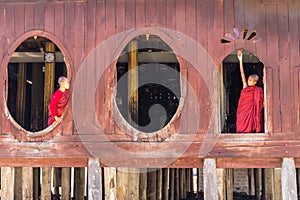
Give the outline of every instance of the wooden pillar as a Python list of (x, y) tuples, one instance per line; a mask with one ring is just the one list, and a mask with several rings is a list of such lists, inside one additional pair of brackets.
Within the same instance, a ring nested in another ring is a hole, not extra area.
[(233, 169), (229, 168), (227, 169), (225, 169), (225, 174), (226, 172), (225, 176), (226, 182), (226, 199), (229, 200), (233, 200), (233, 192), (234, 176)]
[(175, 194), (174, 198), (175, 200), (179, 200), (180, 194), (179, 182), (180, 182), (179, 170), (180, 169), (176, 168), (174, 174), (174, 194)]
[(14, 186), (14, 195), (15, 199), (22, 199), (22, 168), (20, 167), (15, 167), (15, 174), (14, 179), (15, 177)]
[(33, 168), (33, 198), (34, 200), (39, 199), (40, 182), (40, 168)]
[(187, 185), (186, 178), (186, 169), (179, 169), (180, 177), (179, 182), (180, 190), (179, 188), (180, 194), (180, 199), (186, 198), (186, 192), (187, 194), (186, 185)]
[(139, 200), (143, 200), (147, 199), (147, 171), (146, 167), (145, 169), (141, 168), (143, 169), (140, 169), (139, 180)]
[(156, 190), (157, 186), (156, 188), (157, 182), (156, 184), (157, 179), (156, 174), (156, 170), (154, 169), (150, 169), (149, 173), (148, 171), (147, 180), (147, 200), (155, 200), (156, 198)]
[[(47, 126), (48, 112), (48, 106), (50, 102), (51, 97), (54, 91), (55, 73), (55, 62), (45, 62), (45, 68), (44, 75), (45, 73), (44, 84), (44, 126), (45, 127)], [(45, 52), (48, 53), (55, 53), (55, 44), (51, 42), (46, 42), (45, 47)]]
[(282, 200), (285, 200), (298, 199), (297, 192), (296, 177), (296, 173), (294, 159), (292, 158), (284, 158), (282, 164), (281, 179), (282, 177)]
[(91, 200), (98, 200), (102, 199), (102, 174), (99, 159), (89, 159), (88, 164), (88, 199)]
[(129, 43), (128, 68), (128, 98), (129, 104), (128, 102), (129, 107), (128, 108), (128, 119), (131, 124), (133, 124), (137, 125), (138, 123), (138, 91), (134, 89), (138, 89), (138, 54), (137, 47), (138, 49), (138, 44), (136, 40), (134, 40)]
[(70, 198), (71, 180), (70, 182), (71, 178), (70, 179), (71, 175), (71, 171), (69, 167), (66, 167), (62, 168), (62, 196), (61, 194), (62, 200), (69, 200)]
[(175, 198), (174, 199), (175, 195), (175, 169), (171, 168), (169, 171), (169, 194), (170, 200), (174, 200)]
[(41, 199), (46, 200), (51, 200), (51, 168), (49, 167), (42, 167), (41, 169), (42, 173), (42, 177), (41, 192)]
[(117, 199), (120, 200), (135, 199), (139, 199), (139, 169), (135, 168), (117, 168)]
[(264, 199), (270, 200), (274, 200), (274, 169), (270, 168), (266, 168), (265, 170), (264, 168), (264, 177), (263, 175), (264, 181)]
[(156, 180), (156, 200), (162, 200), (162, 183), (163, 185), (162, 178), (162, 169), (157, 169), (156, 174), (157, 175)]
[(203, 169), (198, 168), (197, 171), (197, 190), (198, 192), (203, 191)]
[(85, 168), (81, 167), (82, 168), (77, 167), (75, 168), (74, 169), (74, 196), (76, 200), (84, 200), (85, 183)]
[(14, 200), (14, 176), (15, 172), (14, 171), (14, 167), (1, 167), (1, 199), (10, 200)]
[(163, 182), (162, 187), (162, 199), (169, 199), (169, 186), (170, 188), (169, 181), (169, 170), (168, 168), (164, 168), (163, 170), (162, 168), (162, 184)]
[[(25, 115), (26, 89), (26, 64), (24, 63), (19, 63), (18, 68), (18, 72), (17, 87), (16, 112), (16, 119), (19, 124), (24, 127), (25, 125)], [(18, 198), (17, 196), (16, 198)]]
[(216, 161), (215, 159), (207, 158), (208, 159), (204, 159), (203, 173), (204, 191), (204, 200), (218, 200), (218, 191), (217, 178)]
[(23, 167), (22, 170), (22, 200), (32, 200), (33, 198), (33, 168), (31, 167)]
[(282, 195), (281, 180), (281, 168), (275, 168), (274, 171), (274, 200), (282, 200)]
[(59, 187), (61, 184), (61, 168), (56, 167), (54, 168), (53, 169), (53, 179), (54, 195), (55, 197), (59, 197)]
[(221, 200), (226, 200), (226, 190), (225, 177), (225, 173), (226, 173), (224, 168), (218, 168), (217, 171), (217, 176), (218, 192), (218, 199)]
[(104, 195), (105, 193), (105, 199), (116, 199), (117, 195), (116, 192), (116, 188), (117, 182), (116, 184), (117, 174), (117, 169), (113, 167), (105, 167), (104, 170), (104, 186), (105, 190)]
[(255, 196), (256, 200), (261, 200), (262, 198), (262, 169), (254, 169), (255, 185)]

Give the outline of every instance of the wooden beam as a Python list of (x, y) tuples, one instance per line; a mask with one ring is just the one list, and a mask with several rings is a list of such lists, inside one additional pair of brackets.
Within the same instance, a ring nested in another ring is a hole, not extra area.
[(14, 168), (12, 167), (1, 167), (1, 199), (10, 200), (14, 200), (14, 173), (15, 175)]
[(204, 180), (204, 200), (218, 200), (218, 191), (217, 178), (216, 161), (215, 159), (207, 158), (205, 159), (204, 160), (203, 176)]
[(282, 164), (281, 178), (282, 180), (282, 200), (298, 199), (297, 198), (297, 192), (296, 173), (294, 159), (292, 158), (284, 158)]
[(22, 170), (22, 200), (32, 200), (33, 198), (33, 168), (31, 167), (23, 167)]
[(91, 200), (98, 199), (102, 199), (103, 192), (102, 189), (102, 173), (100, 165), (99, 159), (89, 159), (88, 164), (88, 199)]

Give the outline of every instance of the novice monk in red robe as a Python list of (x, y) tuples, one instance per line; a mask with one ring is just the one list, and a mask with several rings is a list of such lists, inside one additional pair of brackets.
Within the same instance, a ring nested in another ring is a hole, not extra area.
[(69, 99), (69, 95), (68, 91), (69, 87), (69, 80), (65, 77), (63, 76), (58, 79), (58, 83), (60, 87), (52, 96), (50, 103), (48, 107), (49, 111), (48, 126), (49, 126), (56, 121), (59, 123), (60, 123), (62, 119), (61, 118), (63, 111), (67, 104)]
[(241, 75), (243, 84), (243, 88), (241, 92), (236, 115), (237, 118), (236, 123), (236, 133), (251, 133), (255, 132), (257, 133), (261, 132), (261, 126), (262, 110), (263, 106), (264, 96), (262, 88), (255, 86), (259, 79), (258, 75), (254, 74), (250, 75), (247, 82), (245, 76), (243, 67), (242, 54), (242, 50), (237, 50), (237, 54), (239, 61)]

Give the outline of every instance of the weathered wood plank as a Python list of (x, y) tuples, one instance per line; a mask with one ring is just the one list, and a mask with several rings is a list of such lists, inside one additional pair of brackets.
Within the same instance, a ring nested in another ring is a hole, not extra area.
[(46, 200), (51, 200), (51, 167), (42, 167), (41, 170), (42, 175), (41, 192), (41, 199)]
[(33, 199), (33, 168), (31, 167), (22, 167), (22, 200), (29, 200)]
[(103, 194), (102, 187), (102, 173), (100, 165), (99, 159), (89, 159), (88, 164), (88, 199), (92, 200), (97, 199), (102, 199)]
[(76, 167), (75, 169), (74, 167), (74, 195), (75, 199), (84, 199), (85, 183), (86, 179), (85, 178), (85, 168), (80, 168)]
[(167, 0), (167, 8), (166, 12), (167, 20), (167, 28), (170, 29), (175, 30), (176, 20), (176, 15), (174, 15), (175, 11), (175, 1), (173, 0)]
[(13, 170), (15, 171), (14, 180), (15, 178), (14, 183), (14, 198), (17, 199), (22, 199), (22, 169), (21, 167), (17, 167)]
[(15, 36), (18, 37), (23, 34), (24, 34), (25, 28), (25, 9), (24, 5), (20, 4), (21, 5), (15, 5), (15, 15), (14, 19), (15, 23), (14, 22), (15, 28), (14, 27)]
[(14, 200), (14, 168), (12, 167), (1, 167), (1, 199), (10, 200)]
[(71, 189), (71, 168), (67, 167), (63, 167), (62, 170), (62, 183), (61, 181), (62, 187), (62, 191), (61, 198), (64, 200), (68, 200), (70, 199)]
[(45, 24), (45, 4), (44, 2), (40, 2), (34, 5), (34, 15), (35, 13), (34, 17), (35, 17), (34, 21), (35, 29), (44, 30)]

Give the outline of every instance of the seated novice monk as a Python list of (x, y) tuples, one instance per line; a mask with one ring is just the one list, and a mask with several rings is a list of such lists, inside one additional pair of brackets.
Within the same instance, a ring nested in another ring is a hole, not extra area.
[(49, 126), (56, 121), (59, 123), (60, 123), (62, 119), (61, 118), (63, 112), (67, 104), (69, 99), (69, 95), (68, 91), (69, 87), (69, 80), (65, 77), (63, 76), (58, 79), (58, 83), (60, 87), (52, 96), (50, 103), (48, 107), (49, 111), (48, 126)]
[(237, 54), (239, 61), (241, 76), (243, 84), (243, 88), (240, 95), (236, 116), (237, 117), (236, 124), (236, 133), (251, 133), (255, 132), (257, 133), (261, 132), (261, 121), (264, 96), (262, 88), (255, 86), (259, 79), (258, 75), (254, 74), (250, 75), (247, 82), (245, 76), (243, 67), (242, 54), (242, 50), (237, 50)]

